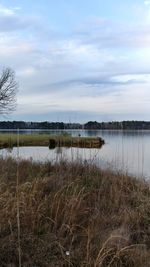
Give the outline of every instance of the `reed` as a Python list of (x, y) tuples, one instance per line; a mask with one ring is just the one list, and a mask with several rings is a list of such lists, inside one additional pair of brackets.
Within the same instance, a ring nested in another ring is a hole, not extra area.
[[(150, 260), (150, 195), (149, 184), (143, 180), (107, 170), (103, 171), (95, 166), (85, 163), (71, 162), (73, 163), (63, 162), (52, 164), (49, 162), (41, 163), (37, 163), (24, 160), (18, 162), (10, 158), (4, 159), (0, 158), (0, 163), (0, 261), (0, 266), (18, 266), (18, 249), (17, 202), (19, 198), (20, 238), (20, 242), (22, 266), (27, 267), (33, 266), (42, 267), (52, 267), (56, 266), (63, 267), (73, 266), (88, 267), (148, 267)], [(16, 174), (18, 170), (19, 183), (17, 186), (18, 190), (16, 196)]]

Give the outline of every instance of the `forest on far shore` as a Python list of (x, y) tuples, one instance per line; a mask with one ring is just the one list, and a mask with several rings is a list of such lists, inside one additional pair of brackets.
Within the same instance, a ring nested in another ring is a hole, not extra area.
[(67, 129), (77, 129), (96, 130), (104, 129), (113, 130), (150, 130), (150, 121), (124, 121), (118, 122), (120, 121), (104, 122), (90, 121), (84, 124), (78, 123), (74, 123), (54, 122), (50, 122), (46, 121), (40, 122), (34, 122), (16, 121), (0, 121), (0, 129), (58, 129), (62, 130)]

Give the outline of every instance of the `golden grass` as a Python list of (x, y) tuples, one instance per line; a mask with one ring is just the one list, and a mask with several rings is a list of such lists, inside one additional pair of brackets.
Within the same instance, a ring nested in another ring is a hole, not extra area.
[[(149, 186), (145, 181), (110, 171), (103, 171), (95, 167), (82, 163), (71, 163), (63, 162), (53, 165), (49, 162), (45, 163), (35, 163), (27, 161), (20, 161), (19, 166), (19, 178), (20, 184), (18, 189), (19, 199), (20, 221), (20, 239), (22, 266), (27, 267), (58, 267), (86, 267), (148, 267), (150, 260), (150, 193)], [(9, 158), (0, 160), (0, 256), (0, 266), (18, 266), (17, 211), (16, 179), (17, 163), (14, 159)]]

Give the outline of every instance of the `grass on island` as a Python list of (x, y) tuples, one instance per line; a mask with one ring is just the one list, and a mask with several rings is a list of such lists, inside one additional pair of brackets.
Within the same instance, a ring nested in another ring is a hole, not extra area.
[(5, 148), (17, 146), (18, 141), (19, 142), (19, 146), (51, 146), (49, 147), (54, 148), (57, 146), (64, 146), (71, 147), (69, 146), (78, 147), (96, 148), (100, 148), (104, 143), (104, 141), (102, 138), (90, 137), (73, 137), (70, 135), (65, 133), (60, 135), (42, 134), (20, 134), (19, 136), (16, 134), (11, 134), (13, 133), (9, 134), (0, 134), (0, 148)]
[[(23, 160), (18, 163), (9, 157), (8, 159), (0, 159), (0, 259), (0, 267), (10, 266), (15, 267), (19, 266), (18, 261), (18, 250), (20, 247), (22, 267), (27, 267), (136, 267), (148, 267), (150, 263), (150, 191), (149, 184), (142, 180), (138, 180), (129, 176), (109, 171), (103, 171), (86, 163), (73, 163), (61, 162), (53, 165), (49, 162), (43, 163), (36, 163)], [(20, 228), (20, 233), (18, 238), (18, 229), (17, 218), (19, 218)], [(16, 187), (16, 180), (19, 180), (19, 185)]]

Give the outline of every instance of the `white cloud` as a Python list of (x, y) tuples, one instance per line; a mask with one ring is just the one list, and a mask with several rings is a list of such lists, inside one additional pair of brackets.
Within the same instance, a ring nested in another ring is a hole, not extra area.
[(22, 70), (17, 72), (18, 76), (27, 78), (31, 76), (34, 76), (36, 73), (36, 69), (35, 68), (31, 66), (32, 67), (30, 67), (23, 69)]
[(3, 15), (10, 16), (14, 15), (15, 11), (14, 13), (14, 8), (8, 8), (0, 4), (0, 16), (2, 14)]
[(150, 5), (150, 1), (144, 1), (144, 4), (147, 5), (145, 6)]
[(140, 83), (140, 82), (144, 84), (145, 83), (149, 83), (150, 85), (150, 74), (124, 74), (126, 75), (122, 75), (114, 76), (113, 79), (114, 81), (123, 82), (134, 81), (136, 84), (136, 82), (139, 83)]
[(21, 9), (21, 7), (19, 6), (9, 7), (3, 6), (5, 5), (0, 4), (0, 16), (3, 15), (7, 16), (11, 16), (15, 15), (16, 11), (22, 10)]
[(23, 9), (19, 6), (15, 6), (17, 7), (13, 7), (13, 10), (18, 10), (16, 11)]

